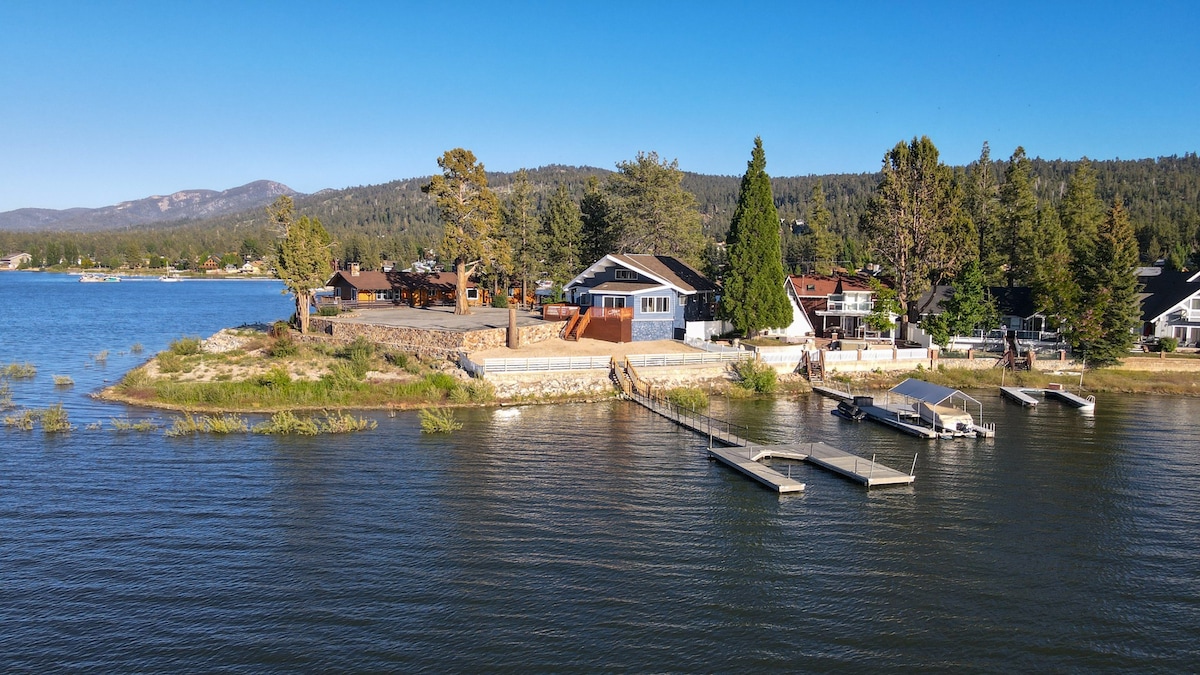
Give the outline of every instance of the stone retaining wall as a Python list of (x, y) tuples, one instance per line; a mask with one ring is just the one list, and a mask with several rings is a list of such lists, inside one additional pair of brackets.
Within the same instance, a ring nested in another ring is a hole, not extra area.
[[(507, 346), (507, 328), (495, 328), (470, 331), (443, 331), (371, 324), (330, 317), (311, 317), (310, 322), (310, 332), (321, 334), (337, 343), (348, 343), (360, 336), (374, 343), (387, 345), (422, 357), (443, 358), (455, 357), (461, 352), (471, 352)], [(522, 344), (531, 344), (556, 337), (561, 329), (561, 323), (549, 322), (518, 327)]]

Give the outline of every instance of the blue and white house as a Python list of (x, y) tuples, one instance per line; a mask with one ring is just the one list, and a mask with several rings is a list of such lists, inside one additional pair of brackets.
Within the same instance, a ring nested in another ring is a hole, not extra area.
[(718, 287), (693, 268), (674, 257), (644, 254), (609, 254), (590, 266), (564, 287), (568, 301), (586, 308), (632, 308), (632, 341), (643, 341), (667, 339), (692, 340), (705, 340), (724, 331), (723, 322), (714, 320)]

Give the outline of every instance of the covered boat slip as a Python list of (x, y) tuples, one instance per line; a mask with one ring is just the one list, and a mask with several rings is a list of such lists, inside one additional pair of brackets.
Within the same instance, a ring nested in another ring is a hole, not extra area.
[[(856, 396), (823, 387), (813, 387), (817, 393), (843, 401), (851, 401), (866, 414), (867, 419), (886, 425), (913, 436), (928, 439), (950, 436), (955, 437), (968, 436), (995, 437), (995, 425), (982, 423), (982, 403), (958, 390), (911, 378), (890, 389), (882, 403), (871, 396)], [(972, 403), (978, 410), (978, 423), (967, 409)]]

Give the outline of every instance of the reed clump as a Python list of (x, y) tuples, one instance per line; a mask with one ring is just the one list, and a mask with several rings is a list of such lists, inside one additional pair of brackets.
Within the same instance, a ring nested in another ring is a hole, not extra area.
[(420, 425), (423, 433), (429, 434), (440, 433), (449, 433), (461, 429), (463, 425), (456, 418), (451, 409), (439, 408), (421, 408), (419, 413)]

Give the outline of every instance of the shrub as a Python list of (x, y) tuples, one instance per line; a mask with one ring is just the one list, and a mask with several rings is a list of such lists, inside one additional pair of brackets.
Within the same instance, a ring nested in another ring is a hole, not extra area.
[(348, 360), (353, 367), (353, 371), (358, 378), (362, 378), (370, 368), (370, 362), (374, 352), (375, 345), (364, 337), (359, 336), (339, 352), (339, 356)]
[(228, 414), (223, 413), (213, 416), (206, 416), (203, 418), (204, 430), (210, 433), (219, 434), (240, 433), (248, 431), (248, 426), (245, 420), (236, 414)]
[(434, 372), (426, 375), (424, 379), (433, 387), (442, 391), (448, 393), (458, 386), (458, 383), (453, 376), (443, 372)]
[(273, 323), (268, 332), (269, 335), (274, 338), (278, 338), (288, 334), (291, 329), (287, 321), (277, 321)]
[(136, 422), (122, 418), (111, 418), (111, 423), (114, 430), (120, 432), (127, 432), (131, 431), (138, 432), (145, 432), (157, 430), (161, 426), (151, 420), (140, 420)]
[(176, 373), (182, 371), (183, 367), (183, 362), (181, 357), (169, 351), (165, 351), (158, 354), (157, 360), (159, 371), (163, 373)]
[(465, 404), (471, 401), (470, 393), (465, 386), (459, 386), (449, 390), (449, 398), (451, 402), (458, 404)]
[(164, 434), (169, 437), (177, 437), (198, 434), (204, 430), (204, 424), (202, 420), (197, 418), (190, 413), (184, 413), (183, 416), (174, 418), (172, 425)]
[(1171, 353), (1176, 351), (1179, 342), (1177, 338), (1173, 337), (1164, 337), (1159, 339), (1159, 345), (1162, 352)]
[(292, 434), (303, 435), (316, 435), (318, 431), (318, 426), (312, 418), (302, 419), (297, 417), (290, 411), (283, 411), (274, 414), (268, 421), (255, 426), (252, 431), (257, 434), (286, 435)]
[(6, 366), (0, 372), (3, 376), (14, 380), (25, 379), (31, 379), (35, 377), (38, 369), (32, 364), (27, 362), (18, 364), (14, 362)]
[(69, 421), (68, 414), (60, 402), (55, 405), (40, 412), (41, 423), (44, 431), (48, 433), (59, 433), (71, 431), (73, 428)]
[(339, 306), (331, 305), (323, 305), (317, 309), (317, 315), (325, 317), (332, 316), (337, 316), (340, 312)]
[(299, 347), (291, 338), (287, 333), (275, 338), (273, 343), (267, 349), (267, 354), (274, 358), (282, 358), (291, 357), (297, 355), (299, 351)]
[(68, 375), (52, 375), (56, 387), (69, 387), (74, 385), (73, 379)]
[(693, 387), (678, 387), (668, 390), (665, 394), (666, 400), (682, 409), (691, 410), (702, 410), (707, 409), (710, 403), (708, 395), (703, 390)]
[(492, 383), (482, 379), (473, 379), (466, 385), (466, 389), (472, 402), (481, 403), (488, 403), (495, 399), (495, 388)]
[(4, 425), (8, 427), (13, 427), (21, 430), (32, 431), (37, 414), (30, 410), (24, 410), (19, 413), (11, 416), (6, 416), (3, 420)]
[(290, 374), (283, 367), (276, 367), (265, 373), (259, 376), (256, 381), (261, 386), (274, 389), (283, 389), (290, 385), (292, 381)]
[(390, 352), (385, 355), (385, 359), (389, 364), (402, 369), (407, 369), (410, 358), (409, 354), (402, 352)]
[(448, 409), (442, 409), (422, 408), (419, 413), (421, 429), (423, 433), (431, 434), (434, 433), (448, 433), (462, 428), (462, 424), (455, 418), (452, 411)]
[(777, 375), (774, 369), (769, 364), (761, 363), (751, 358), (734, 364), (733, 368), (739, 379), (738, 386), (760, 394), (768, 394), (775, 391), (777, 384)]
[(7, 382), (0, 382), (0, 411), (12, 407), (11, 389)]
[(200, 338), (194, 336), (192, 337), (182, 337), (171, 342), (169, 346), (170, 353), (180, 356), (190, 356), (200, 354), (202, 350), (202, 342)]
[(504, 294), (497, 294), (492, 297), (491, 304), (492, 308), (509, 308), (509, 298)]
[(320, 431), (323, 433), (347, 433), (372, 429), (377, 428), (377, 421), (363, 418), (357, 418), (347, 413), (339, 413), (334, 414), (326, 414), (323, 420), (319, 422)]

